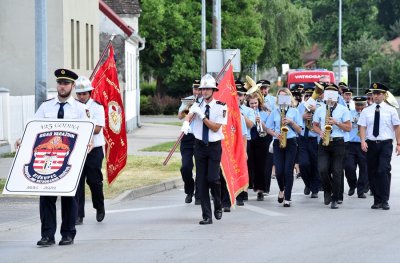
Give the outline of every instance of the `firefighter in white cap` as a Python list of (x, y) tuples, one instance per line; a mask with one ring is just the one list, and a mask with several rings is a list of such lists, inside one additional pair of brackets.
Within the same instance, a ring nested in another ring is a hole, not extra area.
[(87, 77), (81, 76), (76, 80), (75, 92), (79, 101), (87, 106), (86, 112), (89, 118), (95, 123), (95, 127), (93, 139), (93, 149), (88, 153), (81, 176), (79, 186), (75, 197), (78, 205), (78, 215), (76, 221), (76, 225), (81, 225), (85, 216), (84, 206), (85, 204), (85, 179), (91, 191), (93, 207), (96, 209), (96, 219), (99, 223), (104, 219), (105, 215), (103, 184), (103, 175), (101, 171), (102, 164), (104, 157), (103, 146), (105, 145), (105, 141), (102, 128), (105, 126), (105, 113), (102, 105), (91, 98), (91, 93), (94, 88), (92, 86), (90, 81)]
[(220, 177), (220, 166), (222, 150), (221, 142), (224, 138), (222, 130), (222, 125), (227, 125), (227, 106), (223, 102), (215, 100), (213, 97), (215, 91), (218, 90), (215, 79), (207, 73), (201, 80), (199, 88), (204, 99), (201, 103), (194, 103), (185, 119), (181, 129), (186, 135), (190, 130), (189, 121), (194, 114), (193, 123), (193, 133), (195, 137), (195, 149), (194, 153), (196, 166), (196, 181), (199, 186), (202, 214), (203, 219), (198, 223), (202, 225), (212, 224), (212, 218), (211, 205), (209, 193), (210, 188), (213, 196), (214, 208), (214, 216), (218, 221), (222, 218), (221, 190)]

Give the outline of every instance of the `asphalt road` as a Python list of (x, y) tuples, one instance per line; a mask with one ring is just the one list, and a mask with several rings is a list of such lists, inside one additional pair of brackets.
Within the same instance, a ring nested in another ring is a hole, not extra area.
[[(391, 209), (387, 211), (369, 209), (373, 201), (371, 195), (366, 199), (359, 199), (355, 196), (345, 196), (343, 204), (336, 211), (323, 204), (323, 192), (317, 200), (303, 195), (303, 183), (301, 179), (295, 180), (292, 199), (292, 207), (286, 208), (276, 202), (278, 189), (276, 180), (272, 181), (271, 195), (261, 202), (256, 200), (256, 194), (250, 191), (250, 199), (244, 206), (233, 209), (231, 213), (224, 213), (221, 221), (214, 220), (212, 225), (202, 226), (197, 223), (201, 218), (201, 208), (192, 204), (184, 204), (184, 196), (183, 189), (175, 189), (128, 201), (106, 200), (106, 219), (101, 223), (96, 222), (94, 209), (90, 207), (90, 201), (86, 207), (87, 215), (82, 226), (77, 226), (77, 234), (74, 245), (62, 247), (57, 245), (46, 248), (37, 248), (36, 243), (40, 238), (40, 224), (37, 198), (24, 198), (6, 197), (0, 198), (0, 262), (185, 262), (315, 262), (400, 262), (400, 231), (398, 225), (400, 217), (400, 157), (392, 157), (392, 168)], [(58, 210), (59, 222), (55, 241), (59, 241), (60, 211)]]
[[(398, 161), (393, 161), (392, 193), (390, 202), (391, 210), (387, 211), (370, 209), (372, 197), (365, 199), (345, 196), (344, 202), (336, 211), (323, 204), (322, 192), (316, 200), (303, 195), (303, 182), (299, 179), (295, 181), (292, 207), (286, 208), (276, 202), (277, 184), (275, 179), (272, 183), (272, 195), (268, 196), (264, 202), (256, 201), (256, 195), (250, 191), (250, 200), (230, 213), (224, 213), (221, 221), (214, 220), (212, 225), (202, 226), (197, 223), (201, 218), (201, 208), (192, 204), (184, 204), (184, 194), (182, 189), (176, 189), (133, 200), (121, 202), (108, 201), (106, 207), (106, 219), (101, 223), (96, 223), (94, 210), (87, 206), (87, 215), (82, 226), (78, 226), (78, 231), (74, 245), (65, 247), (55, 246), (47, 248), (39, 248), (35, 245), (40, 236), (40, 226), (37, 200), (22, 200), (10, 208), (2, 198), (0, 206), (1, 214), (7, 213), (9, 220), (2, 217), (0, 227), (0, 248), (1, 262), (44, 262), (50, 260), (56, 262), (209, 262), (398, 262), (400, 255), (400, 232), (398, 225), (400, 214), (400, 181)], [(55, 239), (61, 239), (58, 232)]]

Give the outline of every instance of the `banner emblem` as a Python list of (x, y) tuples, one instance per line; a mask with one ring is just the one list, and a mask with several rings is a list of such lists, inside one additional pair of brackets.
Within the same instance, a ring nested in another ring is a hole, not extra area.
[(45, 184), (51, 183), (59, 180), (69, 173), (71, 167), (68, 163), (70, 155), (74, 148), (77, 134), (63, 131), (54, 131), (50, 132), (44, 132), (37, 135), (35, 140), (31, 159), (30, 163), (24, 166), (24, 174), (27, 179), (34, 183)]
[(108, 104), (108, 113), (110, 128), (114, 133), (119, 134), (121, 130), (122, 118), (122, 110), (120, 106), (117, 102), (113, 101), (110, 101)]

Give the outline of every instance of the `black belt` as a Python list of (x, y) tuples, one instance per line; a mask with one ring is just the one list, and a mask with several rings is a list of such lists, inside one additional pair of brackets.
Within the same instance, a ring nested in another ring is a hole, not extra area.
[(332, 142), (344, 141), (344, 138), (342, 137), (331, 137), (330, 140)]
[(314, 140), (318, 138), (317, 137), (309, 136), (307, 137), (303, 136), (299, 136), (304, 139), (307, 139), (312, 140), (310, 139)]
[(351, 144), (357, 144), (358, 145), (362, 143), (360, 142), (348, 142)]
[(388, 142), (392, 143), (392, 139), (389, 139), (385, 140), (367, 140), (367, 142), (376, 143), (376, 144), (383, 143), (388, 143)]
[(222, 141), (208, 142), (207, 144), (202, 141), (202, 140), (197, 139), (196, 138), (195, 143), (198, 144), (205, 146), (210, 146), (218, 144), (222, 143), (220, 142)]

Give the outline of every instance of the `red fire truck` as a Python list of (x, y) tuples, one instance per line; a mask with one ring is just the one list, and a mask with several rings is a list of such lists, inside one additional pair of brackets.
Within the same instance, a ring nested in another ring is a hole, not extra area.
[(296, 69), (292, 70), (289, 70), (287, 74), (287, 86), (289, 89), (293, 86), (297, 84), (303, 84), (305, 88), (310, 86), (312, 87), (314, 86), (314, 82), (318, 82), (319, 81), (321, 76), (327, 76), (331, 79), (330, 80), (331, 83), (335, 83), (335, 79), (334, 72), (323, 69), (310, 70), (300, 69)]

